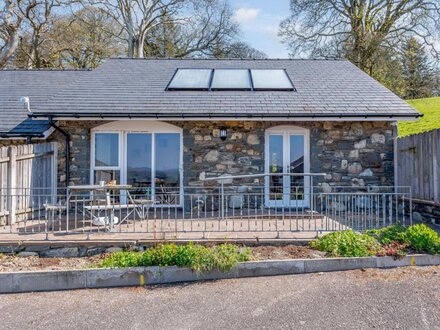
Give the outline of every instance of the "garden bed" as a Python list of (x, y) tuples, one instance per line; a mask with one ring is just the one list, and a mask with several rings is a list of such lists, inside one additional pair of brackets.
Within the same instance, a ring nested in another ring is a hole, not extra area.
[(141, 246), (141, 252), (121, 251), (113, 253), (104, 253), (93, 256), (65, 258), (49, 257), (43, 258), (35, 256), (35, 252), (21, 252), (17, 255), (0, 255), (0, 272), (29, 271), (56, 270), (66, 270), (92, 268), (117, 268), (159, 266), (161, 267), (172, 266), (186, 267), (198, 273), (205, 273), (217, 270), (227, 272), (234, 268), (239, 262), (297, 259), (309, 259), (343, 257), (391, 257), (398, 259), (406, 255), (422, 253), (434, 255), (440, 253), (440, 237), (436, 232), (424, 225), (420, 224), (411, 227), (392, 226), (378, 230), (370, 230), (363, 234), (348, 230), (331, 233), (311, 242), (309, 246), (288, 245), (284, 246), (268, 246), (246, 247), (241, 245), (223, 244), (206, 246), (190, 243), (185, 245), (161, 244), (145, 250)]
[[(17, 255), (0, 255), (0, 272), (34, 271), (51, 270), (67, 270), (91, 268), (95, 268), (110, 253), (105, 253), (98, 255), (89, 257), (69, 258), (57, 258), (30, 256), (26, 257)], [(312, 259), (325, 257), (326, 253), (315, 250), (307, 246), (285, 245), (287, 246), (263, 246), (251, 247), (251, 260), (257, 261), (264, 260), (308, 259)]]

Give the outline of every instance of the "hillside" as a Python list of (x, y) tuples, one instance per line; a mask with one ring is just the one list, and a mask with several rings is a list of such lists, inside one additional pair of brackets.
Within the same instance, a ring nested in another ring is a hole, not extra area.
[(424, 132), (438, 128), (440, 128), (440, 97), (435, 97), (433, 98), (427, 98), (421, 99), (407, 100), (408, 103), (424, 115), (423, 117), (416, 121), (403, 121), (399, 122), (398, 126), (399, 130), (399, 136), (403, 136), (415, 134)]

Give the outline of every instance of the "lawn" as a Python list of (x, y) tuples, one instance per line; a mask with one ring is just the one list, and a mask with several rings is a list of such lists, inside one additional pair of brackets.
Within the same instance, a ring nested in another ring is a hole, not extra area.
[(421, 113), (425, 115), (416, 121), (403, 121), (399, 122), (398, 126), (399, 130), (399, 136), (405, 136), (424, 132), (432, 130), (440, 127), (440, 97), (436, 97), (432, 98), (427, 98), (421, 99), (407, 100), (407, 102)]

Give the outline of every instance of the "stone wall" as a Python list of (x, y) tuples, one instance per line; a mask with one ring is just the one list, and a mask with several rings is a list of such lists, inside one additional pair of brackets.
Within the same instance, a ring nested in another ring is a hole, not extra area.
[[(182, 123), (177, 122), (173, 123), (184, 128), (184, 179), (185, 185), (198, 185), (200, 176), (212, 176), (260, 173), (264, 172), (265, 161), (264, 157), (265, 129), (280, 125), (293, 125), (310, 129), (311, 163), (311, 172), (318, 173), (327, 173), (327, 177), (318, 180), (325, 185), (352, 186), (377, 185), (394, 185), (393, 150), (393, 142), (394, 130), (392, 124), (388, 122), (272, 122), (190, 122)], [(228, 136), (224, 142), (219, 137), (219, 131), (220, 127), (226, 127)]]
[[(70, 185), (86, 184), (90, 184), (90, 167), (91, 129), (107, 122), (103, 121), (62, 121), (57, 123), (58, 126), (70, 134), (70, 161), (69, 165), (70, 173)], [(58, 178), (60, 187), (66, 187), (66, 182), (65, 163), (66, 159), (65, 150), (65, 137), (60, 132), (56, 131), (49, 137), (48, 141), (54, 141), (58, 142)]]
[[(413, 217), (413, 222), (416, 223), (426, 222), (428, 223), (440, 225), (440, 203), (430, 202), (432, 201), (426, 201), (414, 199), (412, 202), (412, 209), (411, 209)], [(407, 212), (409, 211), (409, 203), (406, 204)]]
[[(222, 122), (188, 121), (186, 122), (169, 122), (183, 128), (184, 168), (184, 186), (209, 184), (200, 182), (200, 177), (260, 173), (264, 172), (265, 157), (264, 159), (265, 129), (280, 125), (293, 125), (310, 129), (311, 163), (311, 172), (325, 172), (327, 176), (319, 180), (325, 185), (358, 186), (371, 185), (393, 185), (393, 142), (394, 128), (392, 123), (388, 122), (241, 122)], [(70, 184), (83, 184), (90, 182), (90, 129), (107, 122), (101, 121), (67, 121), (57, 123), (61, 128), (69, 132), (71, 136)], [(60, 187), (65, 186), (65, 138), (58, 132), (54, 132), (48, 140), (59, 142), (58, 162), (59, 182)], [(221, 127), (227, 128), (227, 139), (223, 142), (219, 136)], [(250, 180), (258, 185), (258, 180)]]

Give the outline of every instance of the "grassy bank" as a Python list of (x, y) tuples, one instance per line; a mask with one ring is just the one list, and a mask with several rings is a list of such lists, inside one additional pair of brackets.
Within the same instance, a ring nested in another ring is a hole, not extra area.
[(408, 103), (424, 115), (424, 116), (416, 121), (403, 121), (399, 122), (398, 126), (399, 130), (399, 136), (404, 136), (421, 133), (435, 129), (440, 128), (440, 97), (433, 98), (427, 98), (421, 99), (407, 100)]

